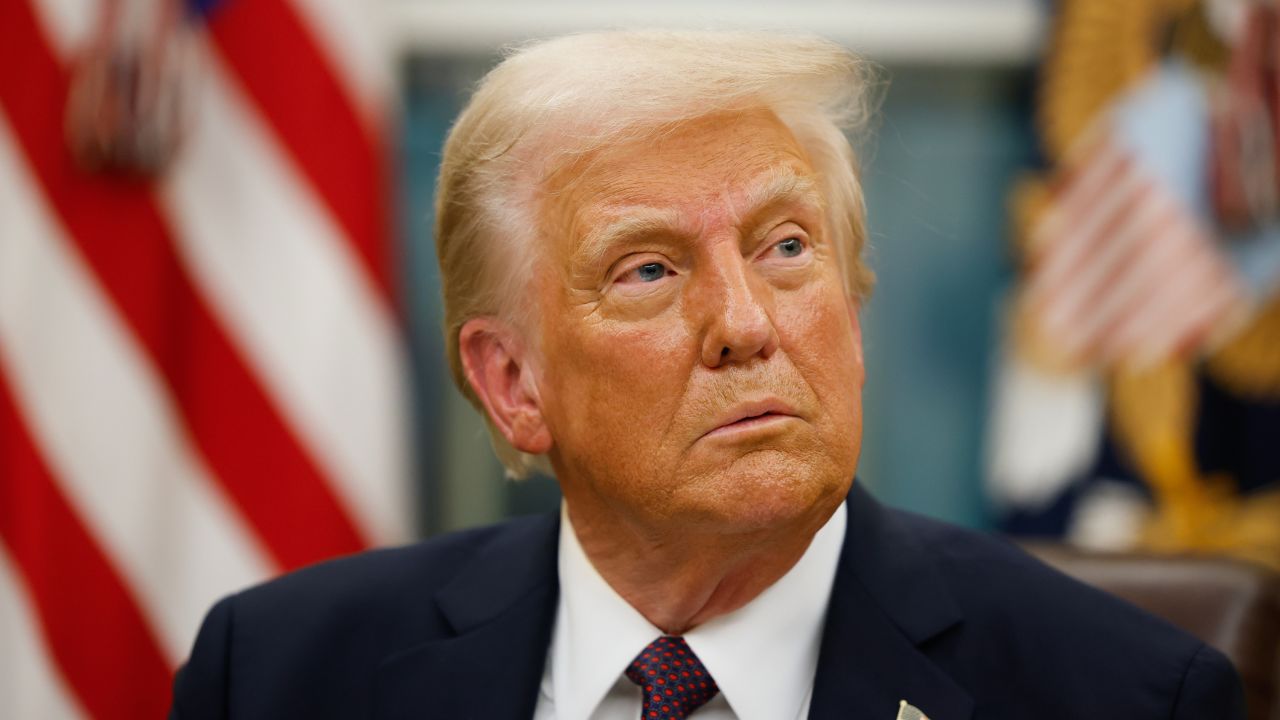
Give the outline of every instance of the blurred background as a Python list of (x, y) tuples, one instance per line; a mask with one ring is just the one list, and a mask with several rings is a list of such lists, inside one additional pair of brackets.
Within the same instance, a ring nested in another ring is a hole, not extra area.
[(475, 83), (512, 43), (585, 29), (664, 26), (813, 32), (845, 44), (880, 65), (880, 113), (858, 146), (869, 210), (870, 258), (880, 282), (862, 317), (868, 374), (860, 478), (885, 503), (981, 529), (1111, 551), (1212, 552), (1280, 568), (1280, 29), (1273, 3), (1244, 0), (849, 0), (626, 2), (479, 0), (0, 0), (0, 718), (162, 716), (172, 672), (187, 654), (202, 614), (220, 595), (323, 558), (558, 507), (554, 480), (506, 481), (480, 419), (451, 384), (444, 355), (431, 207), (442, 139)]

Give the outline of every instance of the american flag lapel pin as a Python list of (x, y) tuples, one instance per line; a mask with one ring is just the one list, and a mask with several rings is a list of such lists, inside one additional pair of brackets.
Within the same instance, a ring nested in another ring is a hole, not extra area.
[(904, 700), (900, 700), (900, 705), (898, 714), (896, 720), (929, 720), (918, 708), (911, 705)]

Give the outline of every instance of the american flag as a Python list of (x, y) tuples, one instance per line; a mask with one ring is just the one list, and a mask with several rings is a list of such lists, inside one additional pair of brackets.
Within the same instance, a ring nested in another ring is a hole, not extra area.
[(112, 0), (0, 0), (0, 718), (145, 718), (165, 715), (173, 671), (185, 659), (204, 611), (220, 596), (300, 565), (409, 536), (403, 340), (394, 308), (382, 148), (390, 73), (365, 3), (342, 0), (228, 0), (198, 4), (202, 23), (189, 42), (198, 72), (189, 81), (192, 120), (169, 167), (152, 178), (127, 178), (81, 169), (68, 143), (68, 99), (78, 59)]
[(1182, 357), (1195, 352), (1243, 311), (1247, 293), (1229, 260), (1218, 249), (1211, 230), (1141, 165), (1141, 160), (1101, 128), (1080, 141), (1051, 191), (1050, 205), (1032, 231), (1030, 239), (1030, 271), (1023, 301), (1036, 338), (1060, 361), (1073, 366), (1128, 364), (1143, 366), (1174, 356)]

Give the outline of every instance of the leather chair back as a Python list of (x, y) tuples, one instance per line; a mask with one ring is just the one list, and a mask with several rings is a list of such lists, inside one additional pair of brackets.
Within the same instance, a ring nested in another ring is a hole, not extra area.
[(1222, 557), (1095, 553), (1054, 544), (1024, 543), (1023, 547), (1042, 560), (1073, 577), (1126, 600), (1173, 623), (1226, 654), (1234, 663), (1244, 683), (1249, 720), (1280, 720), (1280, 574), (1260, 566)]

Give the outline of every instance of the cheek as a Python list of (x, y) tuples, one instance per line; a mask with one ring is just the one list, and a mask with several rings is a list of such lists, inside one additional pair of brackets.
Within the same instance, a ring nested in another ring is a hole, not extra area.
[(559, 335), (563, 342), (547, 354), (547, 364), (559, 379), (549, 405), (553, 436), (574, 454), (593, 456), (606, 463), (657, 448), (678, 407), (687, 382), (690, 344), (679, 322), (626, 323), (606, 321), (584, 324), (573, 331)]
[(784, 304), (779, 304), (779, 334), (784, 348), (829, 415), (828, 421), (842, 427), (836, 432), (849, 432), (849, 425), (858, 423), (863, 369), (860, 353), (847, 302), (841, 289), (827, 285), (814, 291), (797, 293)]

